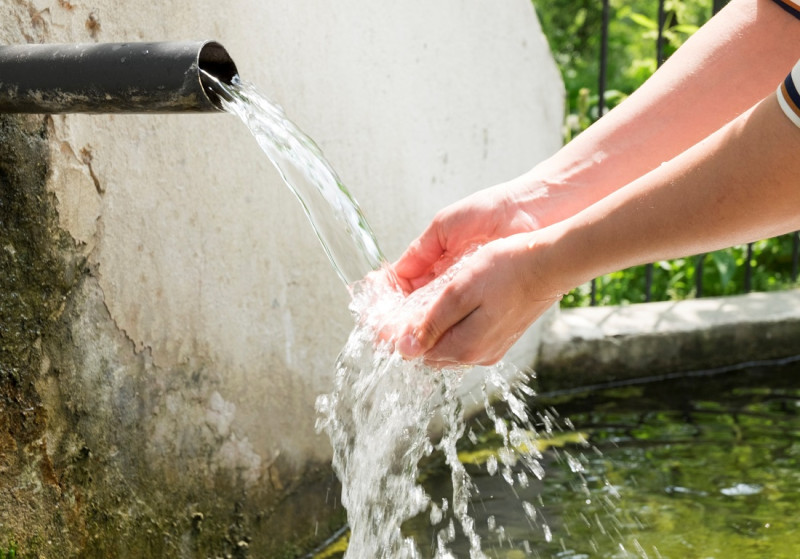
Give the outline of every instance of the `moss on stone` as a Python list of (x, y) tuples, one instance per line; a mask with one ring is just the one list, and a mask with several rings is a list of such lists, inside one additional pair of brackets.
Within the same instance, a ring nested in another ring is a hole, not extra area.
[(48, 169), (47, 123), (45, 118), (0, 115), (0, 410), (0, 484), (16, 507), (2, 507), (0, 519), (8, 537), (22, 543), (19, 556), (37, 552), (39, 542), (49, 540), (69, 552), (68, 536), (58, 536), (66, 511), (60, 507), (61, 493), (60, 482), (49, 459), (44, 436), (48, 418), (36, 388), (36, 382), (44, 365), (42, 340), (60, 327), (58, 317), (75, 275), (69, 273), (70, 262), (69, 239), (57, 228), (57, 216), (52, 199), (46, 188)]
[(199, 362), (164, 370), (155, 366), (145, 350), (139, 352), (111, 318), (96, 277), (73, 239), (60, 228), (55, 197), (49, 190), (49, 117), (0, 115), (0, 483), (5, 499), (15, 505), (0, 508), (0, 543), (18, 541), (18, 557), (233, 557), (298, 557), (313, 548), (343, 522), (344, 510), (326, 496), (339, 493), (329, 465), (307, 465), (303, 470), (281, 459), (271, 466), (281, 471), (279, 488), (266, 478), (253, 486), (208, 461), (220, 441), (203, 438), (202, 425), (165, 424), (167, 429), (184, 429), (192, 444), (182, 450), (167, 448), (164, 454), (153, 452), (150, 438), (166, 394), (180, 394), (190, 400), (192, 409), (204, 405), (207, 386), (224, 380)]

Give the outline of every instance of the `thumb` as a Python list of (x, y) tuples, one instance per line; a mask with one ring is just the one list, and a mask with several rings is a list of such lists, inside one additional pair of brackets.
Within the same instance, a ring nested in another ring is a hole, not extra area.
[(409, 281), (416, 289), (427, 283), (433, 277), (432, 270), (433, 266), (441, 257), (445, 250), (436, 234), (429, 228), (420, 237), (413, 241), (393, 266), (397, 275)]
[(420, 314), (421, 318), (416, 324), (412, 322), (402, 335), (396, 341), (395, 348), (405, 359), (414, 359), (424, 355), (436, 346), (445, 333), (469, 315), (480, 306), (480, 302), (473, 297), (475, 291), (461, 274), (457, 274), (454, 278), (435, 294), (426, 308)]
[(412, 333), (406, 333), (398, 339), (395, 345), (396, 350), (406, 359), (411, 360), (421, 356), (424, 352), (420, 343), (416, 336)]

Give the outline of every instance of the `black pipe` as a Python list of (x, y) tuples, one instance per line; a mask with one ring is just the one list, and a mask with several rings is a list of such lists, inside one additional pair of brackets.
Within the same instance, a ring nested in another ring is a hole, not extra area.
[(187, 42), (116, 43), (100, 44), (40, 44), (0, 46), (0, 113), (147, 113), (202, 112), (223, 110), (218, 96), (200, 70), (225, 83), (230, 83), (237, 74), (236, 66), (222, 45), (212, 41)]

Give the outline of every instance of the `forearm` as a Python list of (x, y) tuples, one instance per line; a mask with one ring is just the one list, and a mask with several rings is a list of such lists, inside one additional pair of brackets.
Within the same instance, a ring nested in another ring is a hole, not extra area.
[(800, 130), (782, 112), (772, 94), (761, 103), (694, 147), (576, 215), (543, 231), (542, 237), (552, 250), (547, 251), (550, 262), (539, 265), (546, 270), (557, 270), (553, 289), (563, 292), (599, 275), (637, 264), (714, 250), (800, 229)]
[[(735, 0), (685, 43), (652, 78), (621, 104), (552, 157), (526, 174), (531, 190), (520, 194), (520, 201), (530, 206), (542, 225), (548, 225), (570, 216), (683, 152), (746, 110), (773, 90), (797, 59), (796, 45), (800, 38), (800, 23), (769, 0)], [(559, 203), (537, 208), (544, 199), (557, 199)]]

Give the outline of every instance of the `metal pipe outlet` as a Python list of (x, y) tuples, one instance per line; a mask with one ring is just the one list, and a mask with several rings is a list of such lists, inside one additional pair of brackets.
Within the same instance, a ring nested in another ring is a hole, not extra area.
[(147, 113), (202, 112), (223, 110), (219, 97), (201, 71), (206, 72), (221, 82), (229, 84), (237, 73), (236, 66), (222, 45), (213, 41), (163, 42), (139, 43), (14, 45), (0, 46), (0, 113)]

